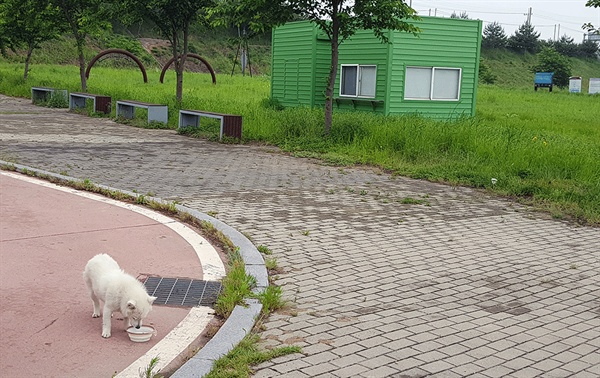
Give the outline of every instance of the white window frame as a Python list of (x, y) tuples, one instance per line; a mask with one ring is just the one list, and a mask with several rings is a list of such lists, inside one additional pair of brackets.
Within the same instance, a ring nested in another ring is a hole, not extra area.
[[(339, 97), (362, 98), (376, 98), (377, 71), (377, 65), (371, 64), (366, 64), (362, 65), (358, 64), (341, 64), (340, 70), (339, 91)], [(356, 75), (355, 79), (356, 87), (356, 94), (346, 94), (342, 93), (344, 74), (344, 67), (356, 67)], [(375, 68), (373, 87), (373, 95), (361, 95), (362, 83), (362, 68), (368, 68)]]
[[(462, 68), (452, 67), (438, 67), (416, 66), (406, 66), (405, 71), (405, 78), (404, 99), (407, 100), (435, 101), (449, 101), (453, 102), (460, 101), (461, 86), (462, 80)], [(429, 93), (429, 98), (409, 97), (406, 96), (406, 89), (408, 72), (410, 68), (419, 69), (430, 69), (431, 73)], [(436, 70), (451, 70), (458, 71), (458, 78), (456, 98), (434, 98), (434, 88), (436, 76), (435, 74)]]

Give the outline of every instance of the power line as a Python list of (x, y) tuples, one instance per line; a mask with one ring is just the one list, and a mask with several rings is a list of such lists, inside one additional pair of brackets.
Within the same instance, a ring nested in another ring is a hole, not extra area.
[[(546, 30), (543, 34), (548, 34), (548, 28), (558, 28), (563, 32), (570, 32), (571, 36), (580, 36), (585, 33), (581, 30), (578, 30), (579, 22), (584, 22), (589, 20), (572, 22), (571, 20), (582, 19), (577, 17), (568, 17), (568, 19), (563, 19), (564, 16), (552, 17), (552, 13), (547, 13), (543, 11), (537, 11), (534, 9), (528, 8), (526, 12), (506, 12), (483, 10), (478, 10), (471, 6), (467, 6), (468, 10), (458, 5), (455, 9), (448, 8), (446, 3), (445, 7), (432, 6), (430, 9), (415, 9), (419, 15), (441, 16), (445, 16), (449, 17), (453, 14), (469, 13), (506, 16), (514, 18), (519, 15), (525, 16), (524, 22), (519, 24), (507, 22), (491, 21), (477, 17), (475, 17), (485, 23), (497, 22), (501, 26), (509, 28), (522, 26), (528, 22), (535, 28)], [(538, 19), (554, 21), (554, 24), (543, 24), (534, 22)], [(425, 4), (436, 4), (426, 1), (420, 1), (420, 5)], [(574, 28), (568, 27), (567, 25), (573, 26)]]
[[(536, 12), (539, 17), (551, 19), (551, 20), (556, 21), (566, 22), (567, 19), (575, 20), (577, 21), (573, 21), (573, 23), (577, 23), (582, 22), (589, 21), (589, 17), (585, 16), (586, 17), (580, 16), (575, 16), (562, 15), (550, 12), (546, 12), (545, 10), (539, 11), (541, 10), (537, 10)], [(543, 17), (544, 14), (547, 17)], [(539, 16), (540, 14), (543, 16)]]

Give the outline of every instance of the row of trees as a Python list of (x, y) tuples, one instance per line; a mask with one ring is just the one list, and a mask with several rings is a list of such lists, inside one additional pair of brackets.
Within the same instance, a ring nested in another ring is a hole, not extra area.
[(85, 75), (86, 64), (84, 54), (84, 50), (88, 36), (97, 36), (111, 28), (111, 20), (118, 19), (128, 25), (140, 20), (150, 20), (163, 37), (168, 39), (173, 47), (173, 56), (177, 58), (175, 64), (177, 75), (177, 87), (178, 99), (181, 100), (183, 67), (187, 50), (187, 39), (190, 23), (204, 20), (202, 12), (203, 8), (214, 4), (212, 0), (195, 0), (185, 1), (163, 0), (127, 0), (123, 1), (81, 0), (0, 0), (0, 48), (4, 54), (7, 48), (16, 51), (24, 48), (27, 52), (24, 77), (27, 78), (28, 69), (31, 53), (43, 42), (54, 39), (63, 34), (70, 34), (74, 37), (77, 50), (82, 91), (87, 91), (87, 81)]
[(536, 53), (547, 47), (552, 48), (563, 55), (573, 57), (594, 58), (598, 50), (598, 44), (592, 41), (587, 40), (579, 44), (575, 44), (573, 38), (564, 35), (558, 41), (544, 41), (539, 39), (540, 35), (531, 24), (526, 23), (522, 25), (516, 30), (514, 34), (508, 37), (500, 24), (495, 22), (489, 24), (484, 28), (482, 42), (482, 48), (492, 48), (499, 49), (504, 47), (519, 53)]
[(383, 42), (387, 42), (387, 30), (407, 31), (416, 35), (419, 31), (410, 21), (418, 18), (415, 11), (402, 0), (276, 0), (114, 0), (0, 0), (0, 50), (25, 48), (28, 56), (25, 71), (26, 78), (31, 52), (43, 42), (54, 38), (66, 32), (74, 36), (77, 46), (82, 91), (87, 89), (85, 73), (86, 65), (84, 55), (85, 39), (109, 28), (111, 19), (118, 19), (126, 25), (143, 20), (151, 21), (159, 33), (171, 42), (176, 74), (176, 98), (180, 103), (183, 92), (183, 70), (188, 52), (188, 41), (190, 26), (194, 23), (202, 23), (209, 26), (228, 25), (249, 27), (252, 31), (261, 32), (294, 19), (302, 19), (314, 21), (331, 40), (331, 68), (326, 89), (325, 120), (325, 133), (329, 133), (332, 124), (333, 100), (333, 87), (338, 67), (338, 46), (360, 29), (370, 29)]

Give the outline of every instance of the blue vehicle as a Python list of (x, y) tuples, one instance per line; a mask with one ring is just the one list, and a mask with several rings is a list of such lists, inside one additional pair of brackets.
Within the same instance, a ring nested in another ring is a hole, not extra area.
[(537, 91), (539, 87), (545, 87), (549, 88), (549, 92), (552, 92), (553, 84), (553, 80), (554, 72), (537, 72), (536, 74), (535, 72), (534, 85), (534, 90)]

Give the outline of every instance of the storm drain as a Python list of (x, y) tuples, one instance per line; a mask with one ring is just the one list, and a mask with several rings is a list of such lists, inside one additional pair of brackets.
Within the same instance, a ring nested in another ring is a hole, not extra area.
[(217, 281), (209, 281), (178, 278), (169, 278), (152, 276), (143, 281), (149, 295), (157, 297), (154, 303), (155, 305), (180, 306), (190, 307), (201, 306), (206, 306), (213, 307), (221, 290), (221, 282)]

